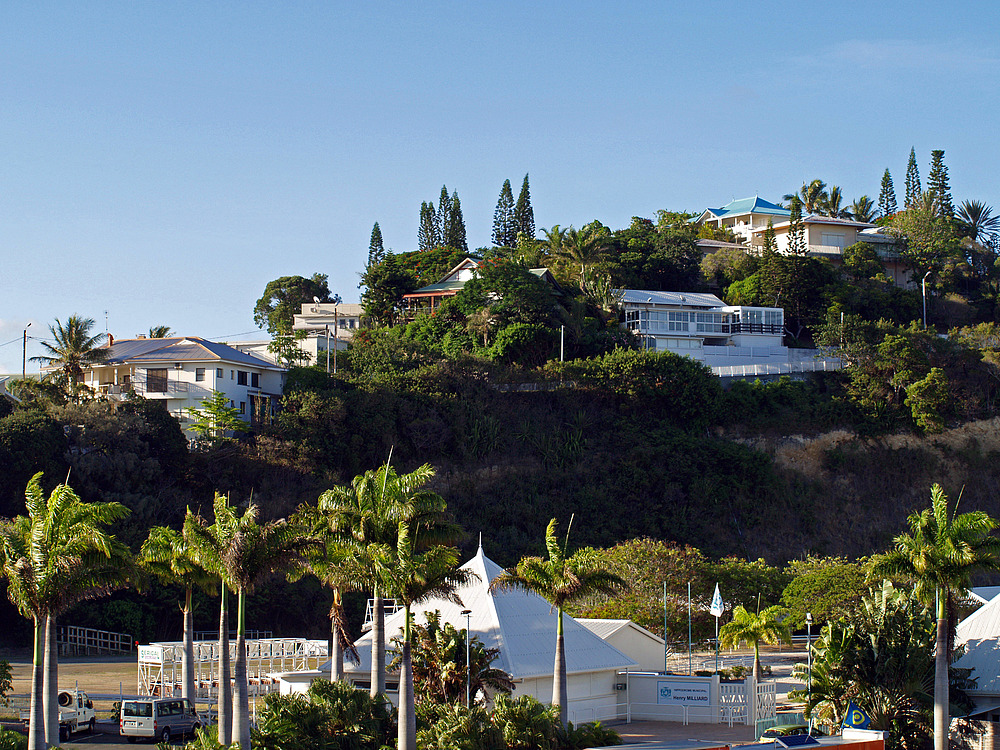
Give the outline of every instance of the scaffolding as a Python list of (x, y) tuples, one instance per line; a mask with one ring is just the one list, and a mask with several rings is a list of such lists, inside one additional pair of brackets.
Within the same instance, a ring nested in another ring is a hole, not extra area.
[[(278, 681), (273, 675), (277, 673), (313, 669), (328, 655), (327, 641), (298, 638), (271, 638), (246, 640), (248, 682), (251, 696), (254, 697), (278, 690)], [(160, 642), (138, 646), (138, 672), (137, 691), (140, 696), (170, 697), (180, 695), (183, 688), (182, 679), (183, 644), (179, 642)], [(193, 644), (194, 656), (194, 674), (197, 699), (215, 701), (218, 696), (218, 665), (220, 652), (218, 641), (197, 641)], [(231, 664), (236, 661), (236, 641), (231, 639), (229, 646)]]

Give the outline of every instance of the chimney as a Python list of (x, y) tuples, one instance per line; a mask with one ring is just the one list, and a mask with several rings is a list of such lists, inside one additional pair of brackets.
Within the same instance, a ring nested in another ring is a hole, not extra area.
[(108, 347), (110, 348), (114, 343), (114, 339), (113, 335), (109, 333), (108, 336)]

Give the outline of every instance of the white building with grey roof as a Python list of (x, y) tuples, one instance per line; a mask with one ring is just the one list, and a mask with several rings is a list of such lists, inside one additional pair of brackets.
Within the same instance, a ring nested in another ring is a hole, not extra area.
[(111, 337), (103, 362), (85, 366), (82, 383), (95, 393), (113, 399), (124, 399), (130, 392), (161, 403), (186, 427), (190, 425), (190, 409), (201, 405), (215, 391), (222, 392), (249, 426), (269, 423), (282, 393), (286, 368), (223, 344), (196, 337), (145, 338), (118, 340)]

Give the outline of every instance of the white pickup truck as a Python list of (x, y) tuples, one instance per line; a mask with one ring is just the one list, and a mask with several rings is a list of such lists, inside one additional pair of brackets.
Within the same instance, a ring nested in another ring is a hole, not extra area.
[[(62, 691), (58, 693), (60, 736), (60, 741), (64, 742), (68, 740), (71, 734), (86, 728), (93, 734), (96, 724), (96, 716), (93, 704), (85, 692), (75, 689), (71, 691)], [(20, 711), (20, 720), (27, 725), (30, 721), (30, 709)]]

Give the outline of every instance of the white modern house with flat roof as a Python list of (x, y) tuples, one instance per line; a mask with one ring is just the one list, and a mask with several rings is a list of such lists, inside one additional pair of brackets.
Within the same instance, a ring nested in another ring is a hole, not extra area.
[(160, 402), (186, 427), (190, 421), (189, 410), (198, 406), (215, 391), (223, 392), (248, 425), (265, 424), (271, 420), (282, 392), (286, 370), (273, 363), (223, 344), (196, 337), (145, 338), (118, 340), (110, 337), (103, 362), (85, 366), (82, 383), (96, 393), (119, 401), (132, 393)]
[(649, 351), (665, 351), (693, 358), (711, 367), (717, 375), (742, 374), (774, 374), (839, 368), (839, 360), (817, 359), (818, 351), (810, 349), (790, 349), (783, 345), (784, 313), (782, 308), (742, 306), (729, 306), (713, 294), (640, 290), (623, 290), (620, 303), (624, 310), (626, 327), (638, 336), (642, 347)]

